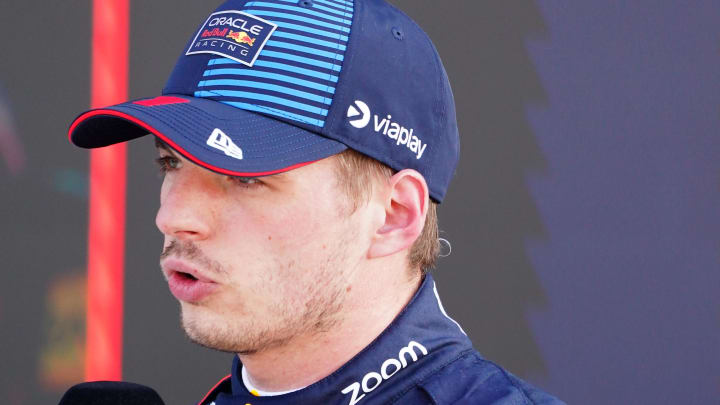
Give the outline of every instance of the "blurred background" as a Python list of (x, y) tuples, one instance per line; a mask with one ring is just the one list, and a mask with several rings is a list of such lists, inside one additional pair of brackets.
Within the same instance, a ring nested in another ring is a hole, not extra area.
[[(452, 243), (452, 254), (440, 260), (435, 275), (448, 313), (461, 323), (480, 351), (488, 358), (572, 404), (720, 404), (720, 26), (720, 1), (704, 0), (689, 2), (390, 0), (422, 25), (439, 49), (454, 88), (461, 136), (461, 162), (440, 213), (441, 235)], [(89, 164), (88, 152), (70, 146), (65, 135), (70, 121), (90, 105), (92, 1), (36, 2), (4, 0), (0, 10), (0, 160), (0, 260), (4, 276), (0, 291), (0, 397), (5, 405), (52, 404), (84, 376)], [(193, 403), (230, 370), (231, 355), (212, 352), (187, 342), (178, 324), (178, 307), (157, 267), (162, 240), (154, 225), (160, 183), (151, 138), (128, 144), (123, 356), (122, 378), (155, 387), (168, 404)], [(175, 62), (192, 33), (220, 1), (130, 1), (129, 98), (158, 96)]]

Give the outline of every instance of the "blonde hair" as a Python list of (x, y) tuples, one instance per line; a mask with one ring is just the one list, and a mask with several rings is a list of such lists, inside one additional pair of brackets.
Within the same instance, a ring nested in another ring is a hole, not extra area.
[[(355, 211), (359, 206), (368, 202), (375, 182), (382, 181), (386, 182), (396, 173), (393, 169), (374, 159), (351, 149), (347, 149), (336, 156), (337, 176), (338, 185), (347, 196), (351, 204), (351, 212)], [(440, 250), (437, 214), (437, 203), (430, 200), (423, 230), (412, 246), (408, 255), (408, 262), (411, 269), (419, 268), (423, 273), (434, 267)]]

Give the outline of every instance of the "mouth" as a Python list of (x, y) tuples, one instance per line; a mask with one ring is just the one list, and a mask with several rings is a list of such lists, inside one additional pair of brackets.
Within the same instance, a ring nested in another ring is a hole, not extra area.
[(176, 276), (180, 278), (184, 281), (188, 281), (190, 282), (194, 281), (197, 281), (198, 279), (192, 275), (188, 273), (180, 272), (176, 272), (174, 273), (178, 275)]
[(190, 303), (198, 303), (210, 296), (219, 286), (219, 284), (208, 278), (202, 275), (199, 271), (176, 259), (166, 259), (161, 264), (171, 292), (178, 300)]

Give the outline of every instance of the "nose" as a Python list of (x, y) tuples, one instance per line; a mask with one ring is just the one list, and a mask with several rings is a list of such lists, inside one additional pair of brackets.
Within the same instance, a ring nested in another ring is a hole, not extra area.
[(180, 240), (199, 241), (209, 238), (213, 228), (213, 219), (215, 210), (211, 187), (213, 182), (206, 178), (210, 173), (202, 173), (203, 169), (188, 167), (173, 173), (168, 173), (164, 178), (161, 190), (160, 207), (156, 216), (156, 226), (167, 237)]

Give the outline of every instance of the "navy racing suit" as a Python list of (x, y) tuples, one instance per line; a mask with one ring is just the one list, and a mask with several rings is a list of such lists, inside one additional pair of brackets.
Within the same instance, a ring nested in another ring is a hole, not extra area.
[(470, 340), (459, 325), (446, 314), (441, 304), (433, 278), (427, 275), (418, 291), (406, 307), (383, 333), (347, 363), (327, 377), (303, 389), (282, 395), (259, 397), (250, 393), (243, 382), (241, 375), (242, 365), (235, 355), (231, 374), (217, 384), (200, 403), (200, 405), (261, 405), (314, 404), (329, 405), (428, 404), (447, 405), (466, 404), (481, 405), (560, 404), (564, 403), (521, 380), (483, 357), (474, 349)]

